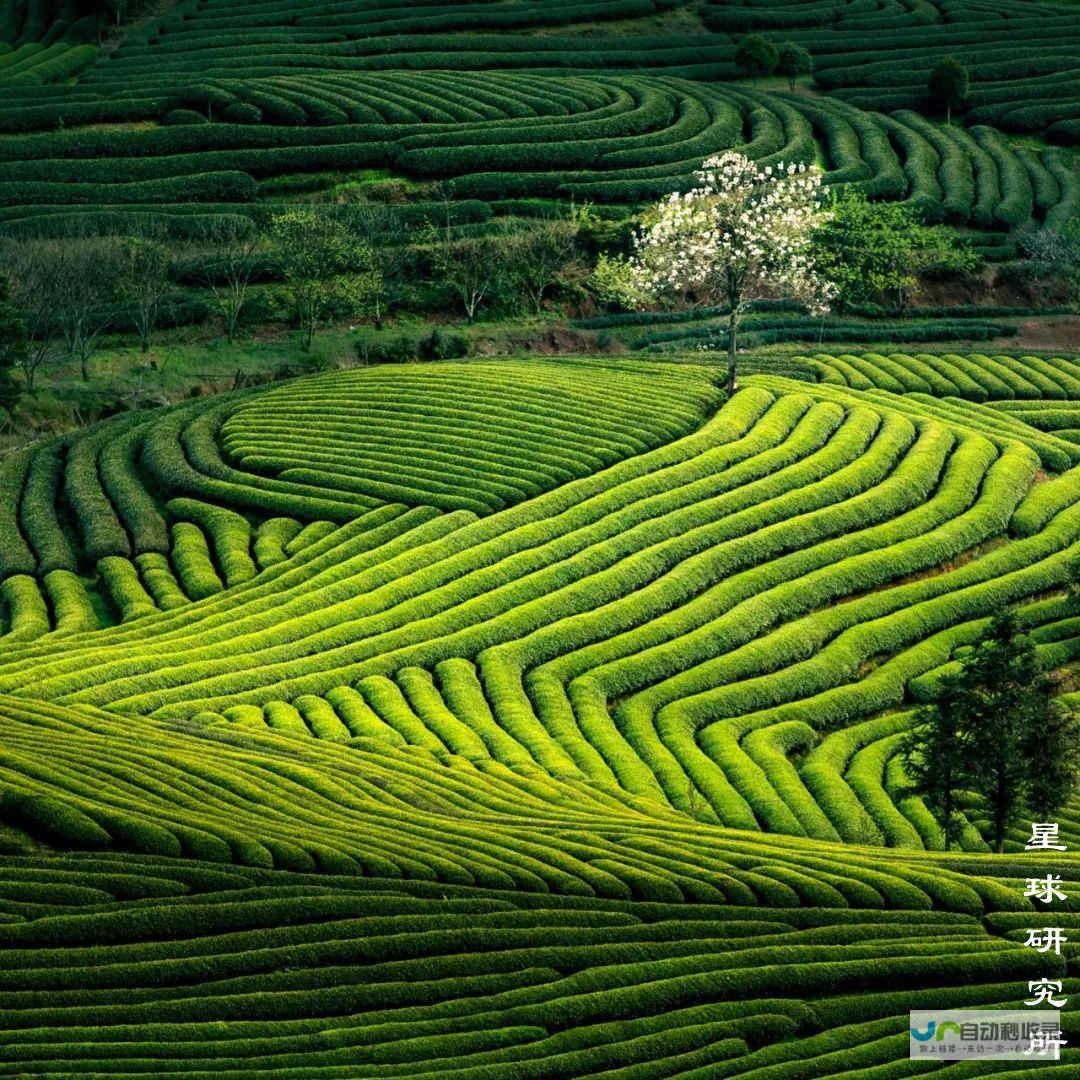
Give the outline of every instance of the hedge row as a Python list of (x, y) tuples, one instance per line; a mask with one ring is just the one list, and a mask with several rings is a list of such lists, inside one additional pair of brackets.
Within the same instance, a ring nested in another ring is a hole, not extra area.
[[(5, 1035), (0, 1065), (12, 1072), (116, 1075), (120, 1071), (248, 1077), (271, 1075), (346, 1075), (360, 1067), (378, 1076), (481, 1070), (483, 1076), (545, 1080), (599, 1070), (660, 1077), (688, 1070), (787, 1071), (834, 1054), (859, 1068), (898, 1061), (897, 1018), (906, 1002), (932, 1008), (962, 990), (974, 1004), (1007, 1005), (1017, 980), (1062, 973), (1065, 963), (999, 939), (972, 917), (914, 910), (804, 907), (776, 911), (730, 904), (602, 900), (424, 883), (318, 876), (308, 871), (223, 869), (205, 862), (102, 852), (48, 860), (30, 856), (9, 860), (0, 890), (37, 896), (35, 902), (12, 901), (35, 915), (6, 934), (1, 998)], [(42, 796), (8, 795), (4, 807), (28, 824), (63, 821), (62, 804)], [(1015, 925), (1005, 913), (990, 917), (999, 934)], [(303, 918), (294, 917), (300, 895), (311, 904)], [(791, 852), (769, 867), (782, 876)]]
[[(852, 184), (875, 197), (906, 198), (927, 217), (1008, 230), (1034, 219), (1060, 220), (1075, 197), (1075, 181), (1063, 189), (1051, 151), (1023, 158), (990, 129), (943, 132), (911, 114), (876, 116), (838, 102), (648, 75), (593, 76), (593, 80), (469, 75), (456, 90), (451, 76), (438, 71), (409, 81), (363, 84), (362, 93), (332, 75), (284, 74), (243, 80), (208, 77), (174, 92), (166, 111), (170, 124), (148, 131), (64, 131), (6, 139), (0, 149), (0, 206), (26, 208), (17, 222), (56, 213), (57, 203), (106, 210), (115, 204), (154, 207), (180, 198), (179, 185), (217, 214), (231, 201), (242, 214), (266, 217), (267, 207), (253, 204), (252, 178), (383, 167), (417, 177), (449, 180), (458, 199), (503, 199), (509, 196), (572, 196), (610, 202), (638, 202), (688, 186), (704, 157), (734, 146), (761, 162), (823, 160), (828, 184)], [(65, 107), (58, 104), (18, 106), (13, 114)], [(1034, 199), (1031, 172), (1038, 173), (1040, 198)], [(119, 96), (115, 106), (127, 110), (137, 103)], [(97, 109), (94, 101), (76, 101), (71, 108)], [(42, 126), (55, 126), (60, 115), (51, 113)]]
[[(552, 774), (586, 777), (729, 824), (820, 836), (860, 836), (867, 817), (809, 793), (753, 717), (766, 710), (817, 728), (834, 701), (853, 719), (895, 701), (908, 678), (937, 663), (988, 604), (1057, 586), (1064, 564), (1055, 552), (1075, 515), (1059, 515), (1031, 539), (915, 585), (892, 585), (1002, 534), (1030, 485), (1038, 455), (1055, 469), (1076, 460), (1077, 448), (996, 411), (951, 397), (958, 389), (977, 399), (988, 389), (974, 360), (900, 355), (802, 359), (865, 387), (856, 393), (836, 381), (783, 387), (779, 402), (758, 389), (742, 394), (696, 435), (678, 437), (693, 421), (683, 367), (646, 371), (651, 403), (676, 409), (662, 448), (632, 411), (640, 392), (629, 383), (605, 386), (608, 407), (626, 407), (610, 437), (596, 424), (596, 374), (539, 364), (504, 384), (499, 366), (418, 369), (404, 384), (395, 372), (395, 420), (410, 409), (419, 440), (403, 455), (392, 427), (381, 428), (384, 371), (333, 375), (176, 413), (174, 436), (212, 483), (167, 508), (204, 526), (177, 525), (173, 562), (183, 589), (203, 603), (139, 623), (160, 631), (114, 628), (58, 653), (44, 644), (27, 655), (44, 695), (180, 718), (198, 713), (248, 730), (310, 732), (321, 739), (374, 738), (506, 765), (530, 761)], [(394, 516), (372, 533), (347, 527), (301, 548), (295, 522), (257, 578), (248, 521), (207, 500), (244, 501), (243, 488), (278, 468), (283, 481), (375, 490), (393, 459), (399, 500), (423, 478), (433, 498), (456, 469), (473, 492), (519, 490), (517, 504), (482, 519)], [(1027, 366), (1034, 391), (1069, 384), (1067, 368), (1039, 360)], [(535, 425), (553, 378), (581, 397)], [(890, 655), (867, 681), (846, 683), (885, 641)], [(497, 431), (491, 423), (510, 402), (528, 408), (529, 416)], [(583, 458), (580, 438), (554, 442), (563, 431), (590, 431), (593, 458)], [(634, 887), (662, 889), (641, 866)], [(322, 424), (303, 447), (290, 433)], [(801, 659), (808, 641), (820, 642), (813, 662)], [(1012, 380), (1014, 361), (991, 361)], [(468, 431), (467, 444), (454, 460), (454, 441)], [(614, 723), (602, 701), (620, 700)], [(889, 819), (890, 836), (912, 835)], [(826, 400), (813, 410), (803, 390)], [(84, 682), (90, 656), (96, 682)]]

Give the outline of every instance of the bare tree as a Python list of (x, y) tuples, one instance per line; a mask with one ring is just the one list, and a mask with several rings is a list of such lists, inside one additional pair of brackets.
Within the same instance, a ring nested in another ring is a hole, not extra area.
[(222, 217), (214, 221), (205, 234), (205, 241), (211, 252), (211, 258), (203, 263), (202, 280), (213, 296), (215, 304), (220, 315), (227, 340), (230, 344), (234, 342), (240, 317), (246, 302), (249, 289), (265, 246), (263, 237), (248, 220), (232, 217)]
[(169, 256), (167, 248), (155, 238), (131, 237), (125, 240), (122, 246), (119, 289), (120, 298), (128, 313), (139, 339), (141, 351), (145, 353), (149, 351), (152, 335), (159, 321), (161, 308), (171, 289), (169, 274)]
[(32, 394), (37, 388), (38, 373), (56, 363), (63, 351), (56, 338), (57, 327), (48, 242), (39, 240), (12, 240), (4, 245), (1, 262), (11, 288), (11, 300), (21, 313), (26, 324), (26, 347), (16, 355), (15, 366), (22, 372), (27, 392)]
[(406, 279), (403, 252), (411, 238), (408, 224), (400, 213), (391, 207), (368, 204), (358, 208), (350, 217), (359, 235), (363, 237), (368, 246), (371, 266), (377, 273), (372, 279), (375, 285), (370, 298), (371, 316), (376, 329), (381, 329), (388, 310), (400, 298)]
[(7, 414), (9, 424), (13, 419), (15, 406), (20, 396), (20, 388), (11, 371), (19, 366), (26, 351), (26, 330), (25, 321), (19, 309), (10, 301), (8, 281), (0, 275), (0, 406)]
[(536, 314), (541, 314), (545, 293), (571, 269), (577, 258), (576, 227), (572, 221), (547, 220), (539, 223), (513, 237), (509, 244), (508, 268), (511, 280), (532, 306)]
[(114, 320), (116, 303), (123, 271), (123, 242), (117, 237), (83, 235), (43, 241), (51, 275), (55, 302), (55, 315), (68, 358), (79, 363), (81, 375), (84, 381), (89, 379), (89, 364), (100, 343), (101, 336)]
[(480, 307), (506, 276), (508, 247), (505, 240), (489, 236), (457, 240), (451, 239), (448, 228), (446, 237), (435, 252), (435, 267), (459, 297), (468, 322), (473, 323)]

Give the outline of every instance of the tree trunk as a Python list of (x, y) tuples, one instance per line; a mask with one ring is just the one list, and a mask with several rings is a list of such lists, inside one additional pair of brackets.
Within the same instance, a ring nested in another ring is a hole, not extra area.
[(1003, 854), (1005, 838), (1005, 801), (1006, 795), (1004, 777), (999, 773), (997, 780), (994, 807), (995, 851)]
[(234, 344), (238, 323), (243, 303), (243, 299), (234, 292), (228, 303), (223, 306), (223, 314), (225, 331), (228, 344)]
[(737, 311), (734, 307), (729, 316), (728, 335), (727, 378), (726, 390), (729, 396), (734, 393), (736, 386), (737, 327), (738, 319)]
[(951, 775), (947, 775), (945, 784), (944, 805), (945, 833), (945, 850), (949, 851), (951, 846), (953, 827), (953, 795)]

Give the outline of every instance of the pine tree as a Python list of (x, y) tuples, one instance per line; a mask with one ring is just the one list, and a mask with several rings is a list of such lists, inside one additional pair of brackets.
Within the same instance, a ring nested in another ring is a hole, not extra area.
[(929, 96), (935, 102), (945, 106), (947, 114), (947, 123), (951, 124), (952, 111), (961, 107), (967, 101), (970, 79), (968, 70), (954, 58), (950, 56), (940, 61), (931, 72), (928, 83)]
[(942, 820), (946, 851), (950, 849), (960, 832), (960, 820), (957, 815), (956, 796), (964, 772), (965, 750), (963, 733), (971, 727), (965, 714), (968, 704), (960, 678), (954, 676), (945, 680), (944, 692), (936, 703), (922, 710), (902, 746), (906, 769), (913, 791), (919, 794)]
[(10, 415), (20, 395), (20, 387), (13, 377), (14, 369), (23, 362), (27, 351), (26, 325), (21, 313), (9, 299), (9, 288), (6, 280), (0, 276), (0, 408)]
[(988, 638), (960, 656), (960, 672), (947, 678), (940, 700), (928, 708), (906, 743), (905, 751), (912, 788), (943, 815), (947, 841), (955, 838), (955, 792), (964, 789), (982, 793), (989, 804), (995, 850), (1003, 852), (1006, 835), (1026, 806), (1044, 818), (1060, 807), (1074, 788), (1080, 764), (1080, 720), (1054, 700), (1055, 681), (1041, 669), (1033, 642), (1018, 631), (1015, 616), (1006, 612), (992, 619)]

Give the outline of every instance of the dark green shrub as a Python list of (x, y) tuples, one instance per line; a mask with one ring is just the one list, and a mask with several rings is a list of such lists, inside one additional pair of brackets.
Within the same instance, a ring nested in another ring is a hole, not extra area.
[(430, 333), (420, 340), (417, 346), (417, 353), (420, 358), (426, 360), (440, 360), (460, 358), (469, 354), (469, 340), (464, 334), (458, 333), (443, 334), (437, 326), (432, 329)]
[(32, 834), (81, 848), (101, 848), (109, 846), (111, 841), (108, 833), (79, 809), (65, 801), (48, 796), (26, 794), (9, 789), (0, 793), (0, 809), (5, 817), (18, 823)]
[(257, 106), (247, 102), (234, 102), (223, 110), (222, 117), (226, 122), (240, 124), (257, 124), (262, 122), (263, 116), (262, 112)]
[(771, 74), (776, 68), (779, 61), (779, 52), (775, 45), (759, 35), (754, 34), (743, 38), (735, 52), (735, 61), (738, 66), (755, 79), (759, 76)]
[(162, 120), (163, 124), (172, 125), (205, 124), (208, 122), (206, 116), (192, 109), (184, 108), (175, 108), (166, 113)]
[(372, 341), (366, 338), (358, 340), (355, 345), (356, 354), (361, 363), (381, 364), (388, 363), (404, 363), (415, 359), (417, 355), (417, 345), (405, 335), (400, 336)]

